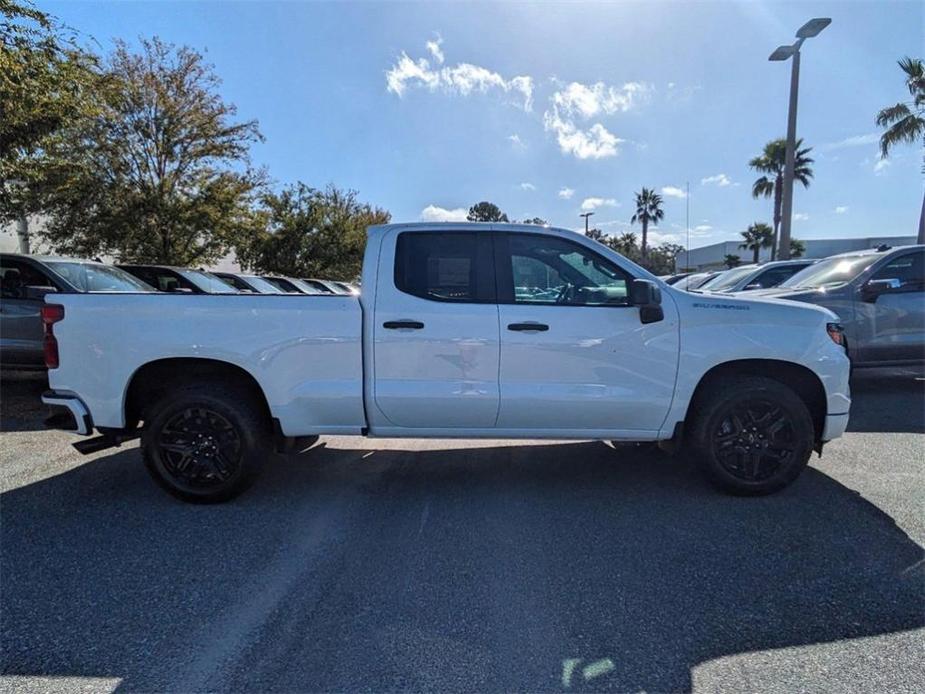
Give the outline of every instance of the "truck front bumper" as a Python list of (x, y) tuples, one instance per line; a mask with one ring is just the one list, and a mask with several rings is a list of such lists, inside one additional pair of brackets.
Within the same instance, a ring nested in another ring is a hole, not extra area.
[(44, 392), (40, 399), (51, 411), (44, 424), (49, 428), (58, 429), (88, 436), (93, 430), (93, 424), (91, 416), (86, 406), (76, 395), (49, 390)]

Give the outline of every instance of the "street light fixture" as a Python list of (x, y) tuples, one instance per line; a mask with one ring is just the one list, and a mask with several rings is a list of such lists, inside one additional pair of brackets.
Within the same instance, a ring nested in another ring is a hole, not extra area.
[(797, 40), (792, 46), (780, 46), (769, 56), (769, 60), (774, 62), (792, 59), (790, 91), (784, 177), (782, 196), (781, 222), (778, 259), (786, 260), (790, 258), (791, 225), (792, 217), (793, 184), (795, 160), (797, 101), (799, 80), (800, 48), (805, 40), (816, 36), (831, 23), (831, 18), (814, 18), (805, 23), (796, 33)]
[(585, 222), (585, 233), (587, 236), (589, 229), (589, 217), (595, 214), (592, 210), (591, 212), (581, 213), (579, 216), (584, 218)]

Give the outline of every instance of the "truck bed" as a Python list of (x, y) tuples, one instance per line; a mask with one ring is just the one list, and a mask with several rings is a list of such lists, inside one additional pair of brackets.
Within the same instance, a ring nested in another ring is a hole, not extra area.
[[(52, 301), (65, 307), (65, 319), (54, 326), (62, 357), (59, 368), (49, 371), (50, 386), (56, 391), (77, 393), (91, 403), (94, 426), (117, 428), (125, 427), (123, 402), (133, 375), (141, 366), (163, 357), (216, 359), (241, 367), (258, 382), (284, 435), (299, 436), (320, 433), (360, 434), (364, 426), (362, 347), (362, 312), (358, 297), (335, 295), (183, 295), (114, 293), (110, 294), (58, 294)], [(112, 384), (126, 384), (125, 389), (114, 389)], [(69, 313), (81, 319), (67, 321)]]

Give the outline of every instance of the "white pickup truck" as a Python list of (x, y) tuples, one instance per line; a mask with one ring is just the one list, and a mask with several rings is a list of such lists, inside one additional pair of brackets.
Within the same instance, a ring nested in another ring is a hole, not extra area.
[(175, 496), (192, 501), (221, 501), (242, 492), (255, 477), (273, 444), (303, 447), (322, 434), (392, 437), (536, 438), (660, 442), (661, 447), (688, 449), (715, 484), (736, 494), (766, 494), (786, 486), (800, 474), (813, 450), (844, 432), (849, 417), (849, 366), (837, 317), (826, 309), (787, 301), (689, 293), (673, 289), (609, 248), (571, 231), (533, 226), (481, 224), (395, 224), (369, 228), (360, 295), (278, 295), (54, 294), (43, 309), (50, 389), (43, 397), (60, 428), (101, 436), (74, 445), (87, 453), (140, 435), (144, 460), (154, 479)]

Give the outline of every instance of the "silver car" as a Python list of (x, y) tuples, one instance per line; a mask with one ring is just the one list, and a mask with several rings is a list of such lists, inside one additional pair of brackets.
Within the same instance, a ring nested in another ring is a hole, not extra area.
[(749, 296), (771, 297), (813, 303), (827, 308), (836, 313), (845, 329), (848, 351), (854, 367), (912, 365), (925, 364), (925, 245), (917, 245), (850, 252), (829, 257), (801, 271), (774, 289), (751, 292)]
[(702, 291), (727, 293), (745, 291), (749, 292), (762, 289), (767, 289), (776, 287), (797, 273), (816, 262), (810, 259), (799, 259), (797, 260), (773, 261), (762, 264), (755, 264), (740, 266), (726, 271), (709, 281), (701, 285), (698, 289)]
[(0, 259), (0, 367), (15, 369), (44, 369), (43, 338), (43, 326), (40, 313), (47, 294), (85, 292), (153, 292), (153, 288), (118, 268), (92, 261), (59, 257), (12, 254), (1, 254)]

